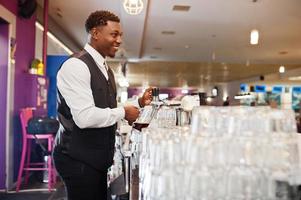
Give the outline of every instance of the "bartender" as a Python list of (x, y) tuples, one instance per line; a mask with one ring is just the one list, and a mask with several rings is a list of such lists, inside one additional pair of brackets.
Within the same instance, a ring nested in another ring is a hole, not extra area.
[(114, 150), (116, 123), (123, 118), (127, 120), (130, 124), (136, 120), (139, 114), (138, 106), (143, 107), (151, 102), (152, 99), (151, 88), (147, 89), (137, 103), (137, 107), (131, 105), (117, 108), (116, 95), (116, 86), (113, 72), (106, 62), (106, 57), (114, 57), (121, 44), (121, 40), (122, 32), (119, 17), (108, 11), (95, 11), (89, 15), (85, 23), (85, 28), (88, 34), (88, 41), (83, 50), (71, 56), (68, 60), (64, 62), (57, 74), (57, 87), (59, 96), (58, 103), (58, 114), (62, 129), (57, 136), (53, 156), (56, 168), (64, 183), (67, 192), (68, 200), (107, 200), (107, 170), (112, 165)]

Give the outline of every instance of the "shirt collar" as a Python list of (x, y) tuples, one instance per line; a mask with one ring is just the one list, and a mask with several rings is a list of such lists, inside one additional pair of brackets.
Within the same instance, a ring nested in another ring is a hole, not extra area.
[(84, 48), (92, 57), (98, 65), (106, 68), (104, 64), (106, 62), (104, 57), (95, 49), (89, 44), (87, 42)]

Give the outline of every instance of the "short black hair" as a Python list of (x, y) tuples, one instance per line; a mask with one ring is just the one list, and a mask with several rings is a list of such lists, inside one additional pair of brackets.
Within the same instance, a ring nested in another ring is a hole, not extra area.
[(118, 16), (113, 13), (109, 11), (103, 10), (99, 10), (101, 11), (96, 11), (90, 14), (85, 23), (85, 27), (88, 34), (92, 28), (99, 26), (103, 26), (107, 25), (107, 21), (121, 22)]

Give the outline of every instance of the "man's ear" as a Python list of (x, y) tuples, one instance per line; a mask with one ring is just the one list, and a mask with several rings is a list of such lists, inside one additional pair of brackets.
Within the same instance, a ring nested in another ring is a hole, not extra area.
[(90, 31), (91, 38), (95, 39), (96, 41), (98, 39), (99, 35), (99, 30), (98, 32), (97, 28), (92, 28)]

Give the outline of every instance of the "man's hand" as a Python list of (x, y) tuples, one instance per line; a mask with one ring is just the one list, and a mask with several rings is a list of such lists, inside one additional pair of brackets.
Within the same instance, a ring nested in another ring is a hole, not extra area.
[(138, 100), (140, 107), (144, 107), (145, 105), (149, 105), (151, 103), (152, 99), (152, 87), (148, 88), (147, 88), (144, 93), (142, 97), (138, 99)]
[(124, 107), (125, 113), (125, 119), (128, 121), (129, 125), (133, 125), (131, 124), (137, 119), (139, 115), (139, 111), (137, 107), (133, 106), (126, 106)]

